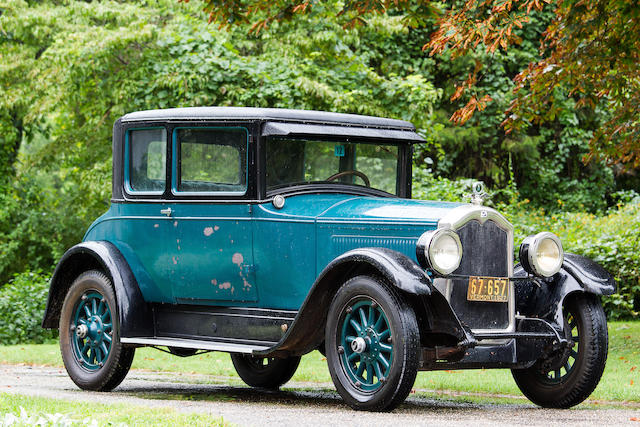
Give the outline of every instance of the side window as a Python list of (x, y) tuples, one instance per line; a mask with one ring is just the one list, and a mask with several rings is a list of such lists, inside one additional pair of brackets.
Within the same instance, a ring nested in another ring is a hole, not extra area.
[(127, 188), (128, 192), (162, 193), (165, 187), (166, 169), (166, 133), (164, 128), (148, 129), (130, 130), (128, 133), (128, 160), (126, 163), (126, 178)]
[(178, 155), (177, 172), (173, 188), (178, 192), (198, 193), (203, 192), (209, 193), (213, 192), (220, 193), (245, 194), (247, 188), (246, 175), (248, 133), (245, 128), (181, 128), (176, 130), (176, 141), (174, 149)]

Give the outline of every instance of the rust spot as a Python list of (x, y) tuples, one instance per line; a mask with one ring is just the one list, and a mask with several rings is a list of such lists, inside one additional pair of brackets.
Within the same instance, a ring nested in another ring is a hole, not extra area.
[(214, 231), (218, 231), (220, 228), (220, 227), (216, 225), (215, 227), (214, 225)]
[(203, 231), (204, 235), (208, 237), (209, 236), (213, 234), (214, 230), (212, 227), (205, 227)]
[(159, 224), (155, 223), (157, 224), (154, 224), (154, 228), (159, 228)]
[(211, 284), (215, 286), (217, 285), (217, 281), (216, 279), (212, 279), (211, 282)]
[(234, 253), (232, 257), (232, 262), (237, 265), (240, 266), (243, 262), (244, 261), (243, 256), (241, 253)]
[(220, 289), (230, 289), (231, 287), (231, 286), (230, 282), (224, 282), (218, 285)]
[(174, 265), (177, 265), (178, 261), (176, 256), (173, 256), (172, 259)]
[(178, 221), (174, 221), (174, 225), (173, 223), (174, 227), (176, 227), (178, 226)]

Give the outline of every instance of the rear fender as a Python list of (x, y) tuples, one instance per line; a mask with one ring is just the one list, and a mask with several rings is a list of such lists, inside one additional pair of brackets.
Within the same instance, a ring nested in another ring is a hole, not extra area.
[(50, 329), (57, 328), (63, 303), (69, 288), (75, 279), (84, 271), (95, 269), (102, 271), (109, 276), (113, 284), (117, 302), (121, 337), (130, 337), (149, 336), (153, 335), (153, 317), (150, 309), (144, 300), (134, 276), (127, 262), (120, 252), (112, 243), (104, 241), (87, 241), (74, 246), (65, 253), (56, 267), (50, 282), (49, 294), (44, 316), (42, 326)]

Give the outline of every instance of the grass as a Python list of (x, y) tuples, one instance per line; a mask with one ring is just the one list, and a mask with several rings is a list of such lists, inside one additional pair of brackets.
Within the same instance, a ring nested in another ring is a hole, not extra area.
[[(220, 417), (214, 417), (203, 414), (184, 414), (170, 408), (156, 408), (150, 409), (138, 406), (123, 404), (103, 404), (93, 403), (89, 405), (85, 402), (74, 402), (63, 400), (37, 397), (30, 397), (13, 394), (1, 393), (0, 398), (0, 426), (8, 413), (20, 418), (22, 408), (31, 420), (21, 419), (17, 425), (31, 425), (37, 423), (38, 418), (47, 419), (55, 414), (62, 414), (67, 422), (74, 421), (74, 425), (83, 425), (85, 419), (89, 425), (93, 420), (98, 425), (137, 425), (154, 426), (177, 425), (202, 426), (222, 426), (229, 425)], [(68, 425), (60, 421), (56, 425)], [(55, 424), (50, 422), (44, 425)]]
[[(590, 399), (594, 401), (617, 401), (640, 402), (640, 322), (609, 322), (609, 356), (603, 377)], [(493, 370), (445, 371), (419, 372), (414, 388), (420, 391), (426, 390), (448, 396), (455, 396), (459, 391), (468, 394), (490, 394), (522, 396), (508, 370)], [(198, 382), (241, 384), (227, 354), (221, 353), (209, 353), (187, 358), (180, 358), (148, 348), (137, 349), (132, 369), (143, 369), (149, 371), (166, 371), (186, 374), (196, 373), (208, 375), (192, 379)], [(0, 363), (16, 364), (20, 363), (50, 366), (62, 366), (58, 346), (54, 344), (35, 345), (0, 346)], [(292, 380), (305, 388), (308, 382), (310, 387), (319, 387), (332, 388), (331, 380), (324, 357), (318, 352), (313, 352), (303, 357), (301, 365)], [(187, 375), (180, 380), (190, 381)]]

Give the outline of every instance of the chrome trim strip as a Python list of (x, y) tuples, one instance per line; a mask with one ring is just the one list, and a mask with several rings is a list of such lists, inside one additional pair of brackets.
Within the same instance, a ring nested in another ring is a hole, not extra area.
[(264, 351), (271, 347), (258, 345), (240, 344), (194, 340), (173, 338), (123, 338), (119, 340), (124, 344), (135, 344), (153, 346), (161, 346), (187, 348), (235, 353), (243, 353), (250, 354), (255, 351)]
[[(472, 220), (478, 220), (482, 225), (488, 220), (493, 220), (497, 226), (507, 233), (508, 277), (513, 277), (514, 231), (514, 227), (504, 216), (495, 210), (489, 207), (469, 204), (457, 207), (452, 210), (438, 222), (438, 228), (450, 229), (456, 231), (468, 222)], [(515, 291), (513, 281), (509, 280), (509, 292), (510, 294), (508, 303), (509, 315), (509, 323), (506, 329), (472, 329), (472, 333), (477, 334), (504, 332), (509, 333), (515, 331)], [(434, 285), (439, 288), (445, 288), (443, 293), (450, 303), (452, 289), (452, 279), (445, 279), (444, 287), (440, 279), (436, 279)]]

